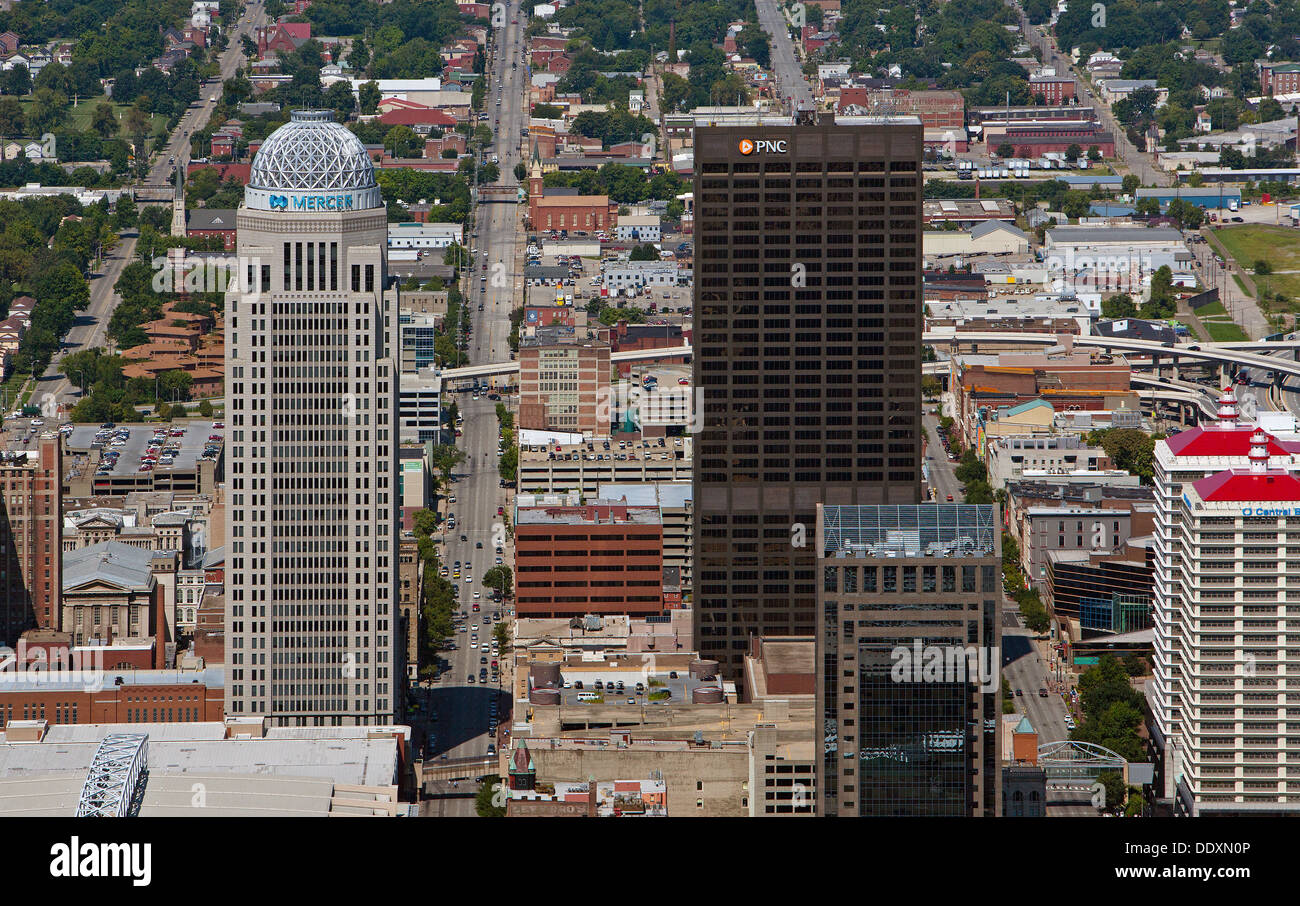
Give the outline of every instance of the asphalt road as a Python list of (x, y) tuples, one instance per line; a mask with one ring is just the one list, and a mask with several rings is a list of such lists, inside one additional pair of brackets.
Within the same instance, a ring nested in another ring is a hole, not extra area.
[[(72, 405), (78, 395), (57, 366), (65, 354), (105, 345), (108, 321), (117, 302), (113, 289), (123, 269), (134, 257), (138, 234), (133, 230), (122, 234), (116, 247), (104, 257), (101, 269), (90, 277), (90, 297), (87, 309), (80, 313), (47, 370), (38, 382), (31, 399), (31, 404), (40, 405), (52, 417), (51, 404)], [(179, 121), (165, 148), (157, 154), (143, 185), (164, 186), (172, 182), (173, 166), (167, 162), (172, 158), (183, 168), (189, 160), (190, 134), (206, 125), (220, 96), (222, 85), (220, 79), (206, 82), (201, 86), (200, 107), (191, 109)], [(243, 13), (220, 60), (221, 79), (232, 77), (244, 58), (240, 37), (252, 34), (252, 29), (266, 20), (262, 0), (254, 0)]]
[[(510, 624), (510, 612), (492, 604), (482, 579), (498, 557), (513, 568), (513, 548), (508, 538), (499, 556), (495, 548), (503, 533), (504, 519), (496, 510), (508, 506), (508, 492), (500, 487), (496, 402), (467, 393), (453, 394), (464, 423), (463, 434), (456, 442), (468, 457), (455, 472), (450, 492), (457, 502), (443, 501), (444, 509), (456, 515), (456, 529), (444, 533), (443, 560), (450, 565), (461, 561), (460, 609), (467, 614), (467, 630), (456, 634), (457, 649), (447, 653), (449, 665), (429, 695), (438, 720), (429, 724), (438, 737), (433, 756), (455, 758), (486, 753), (490, 701), (497, 701), (499, 721), (504, 722), (510, 699), (501, 689), (509, 675), (504, 651), (496, 657), (502, 669), (500, 682), (485, 685), (479, 681), (479, 670), (493, 659), (483, 648), (491, 642), (494, 623), (484, 621), (500, 610), (503, 622)], [(509, 361), (509, 314), (522, 294), (521, 239), (521, 206), (491, 202), (478, 207), (471, 244), (479, 249), (469, 281), (467, 303), (472, 329), (467, 350), (471, 364)], [(501, 183), (514, 185), (513, 169), (522, 154), (519, 144), (522, 127), (527, 124), (527, 70), (522, 59), (522, 43), (526, 20), (511, 25), (510, 18), (519, 18), (518, 1), (507, 6), (507, 23), (490, 61), (490, 87), (485, 103), (497, 140), (491, 152), (500, 156)], [(480, 613), (473, 613), (474, 593), (479, 592)]]
[(927, 410), (923, 415), (923, 425), (927, 434), (926, 463), (929, 475), (930, 485), (934, 492), (936, 502), (946, 503), (948, 495), (952, 495), (954, 503), (962, 501), (961, 484), (956, 478), (954, 472), (957, 463), (949, 459), (944, 449), (938, 429), (938, 418)]
[(792, 103), (792, 109), (811, 108), (815, 105), (812, 93), (804, 77), (789, 34), (788, 25), (776, 0), (756, 0), (756, 8), (759, 23), (769, 36), (770, 42), (771, 69), (776, 81), (776, 85), (782, 96)]

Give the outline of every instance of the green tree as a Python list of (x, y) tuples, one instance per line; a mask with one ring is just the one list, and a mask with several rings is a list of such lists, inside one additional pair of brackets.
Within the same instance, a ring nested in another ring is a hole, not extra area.
[(1146, 675), (1148, 669), (1147, 660), (1140, 654), (1134, 653), (1126, 656), (1123, 662), (1125, 669), (1129, 675), (1134, 677)]
[(1113, 319), (1128, 318), (1137, 316), (1137, 307), (1130, 296), (1125, 293), (1120, 293), (1103, 300), (1102, 307), (1102, 318)]
[(976, 481), (987, 481), (987, 466), (980, 461), (973, 450), (967, 449), (962, 455), (958, 465), (954, 471), (955, 477), (964, 484), (969, 484)]
[(967, 483), (965, 491), (965, 502), (969, 504), (990, 504), (994, 502), (992, 489), (986, 480), (979, 479)]
[(511, 569), (504, 565), (498, 565), (488, 570), (483, 576), (483, 585), (499, 591), (502, 595), (507, 597), (513, 594), (513, 577)]
[(508, 626), (505, 622), (499, 622), (494, 626), (493, 637), (497, 644), (500, 650), (504, 653), (509, 646), (511, 641), (510, 630)]
[(373, 81), (362, 83), (358, 90), (359, 101), (361, 112), (366, 115), (374, 115), (381, 100), (381, 94), (377, 83)]
[(3, 95), (0, 99), (0, 135), (7, 136), (21, 136), (25, 130), (26, 119), (23, 106), (17, 98)]
[(1105, 787), (1106, 809), (1113, 812), (1119, 809), (1124, 802), (1127, 790), (1120, 772), (1108, 771), (1100, 774), (1097, 781)]
[(664, 72), (661, 77), (662, 88), (659, 97), (661, 109), (665, 112), (677, 112), (682, 108), (683, 102), (689, 98), (691, 91), (689, 81), (671, 72)]
[(1068, 162), (1075, 163), (1083, 153), (1082, 148), (1076, 143), (1072, 143), (1067, 148), (1065, 152), (1065, 158)]
[(1105, 451), (1116, 467), (1138, 476), (1144, 484), (1149, 484), (1153, 476), (1152, 458), (1155, 441), (1154, 437), (1137, 428), (1114, 428), (1090, 432), (1086, 439), (1090, 446), (1101, 446)]
[(179, 401), (189, 400), (193, 383), (193, 376), (187, 372), (180, 370), (170, 370), (161, 373), (158, 377), (158, 390), (159, 398), (173, 402), (173, 408), (180, 405)]
[(398, 158), (410, 157), (416, 148), (420, 145), (420, 141), (413, 130), (409, 127), (404, 125), (395, 125), (385, 135), (383, 143), (385, 148), (390, 150), (393, 157)]
[(100, 102), (93, 111), (91, 119), (91, 128), (102, 138), (106, 139), (117, 133), (118, 123), (110, 103)]
[(475, 806), (476, 814), (480, 817), (504, 817), (506, 813), (505, 803), (507, 796), (499, 775), (493, 774), (483, 777), (481, 785), (475, 800)]
[(1141, 792), (1135, 788), (1130, 788), (1124, 813), (1126, 817), (1139, 817), (1143, 815), (1146, 807), (1145, 799)]
[(466, 460), (467, 454), (462, 450), (454, 446), (444, 445), (434, 446), (430, 461), (442, 475), (445, 487), (451, 484), (451, 477), (455, 467)]
[(349, 118), (356, 108), (357, 102), (356, 97), (353, 93), (349, 82), (339, 81), (332, 84), (324, 93), (325, 105), (336, 112), (336, 118), (341, 122)]
[(417, 537), (429, 537), (436, 528), (438, 520), (437, 515), (432, 511), (426, 508), (421, 508), (413, 513), (413, 530)]
[(1009, 142), (1003, 141), (997, 147), (996, 152), (999, 157), (1005, 159), (1015, 157), (1015, 150), (1013, 145)]
[(1123, 177), (1122, 184), (1123, 193), (1132, 196), (1140, 186), (1140, 178), (1134, 174), (1127, 174)]

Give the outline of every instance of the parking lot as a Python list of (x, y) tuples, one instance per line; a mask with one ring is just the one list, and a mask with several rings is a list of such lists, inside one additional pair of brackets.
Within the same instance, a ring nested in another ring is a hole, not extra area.
[[(686, 671), (674, 671), (679, 674), (675, 679), (669, 674), (648, 676), (644, 671), (611, 668), (603, 670), (594, 669), (565, 669), (562, 674), (564, 683), (561, 699), (565, 705), (579, 706), (594, 704), (617, 705), (638, 705), (680, 705), (691, 701), (691, 690), (702, 685), (717, 686), (716, 681), (692, 679)], [(640, 694), (635, 690), (638, 682), (644, 686)], [(623, 689), (618, 688), (618, 682), (623, 682)]]
[(68, 448), (75, 452), (88, 453), (98, 473), (117, 475), (141, 473), (157, 470), (193, 471), (201, 459), (215, 459), (219, 457), (224, 433), (223, 423), (208, 421), (188, 421), (171, 424), (120, 425), (109, 428), (78, 424), (68, 436)]

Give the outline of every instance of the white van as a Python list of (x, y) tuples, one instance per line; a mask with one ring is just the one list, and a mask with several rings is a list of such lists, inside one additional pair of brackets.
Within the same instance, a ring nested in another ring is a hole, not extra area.
[(578, 693), (577, 698), (580, 701), (595, 701), (603, 697), (599, 692), (589, 691), (585, 691)]

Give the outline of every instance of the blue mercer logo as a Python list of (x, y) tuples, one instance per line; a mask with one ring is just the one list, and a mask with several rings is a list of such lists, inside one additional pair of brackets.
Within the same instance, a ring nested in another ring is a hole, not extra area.
[(271, 195), (269, 198), (269, 205), (272, 210), (283, 209), (287, 209), (288, 205), (288, 198), (283, 195)]

